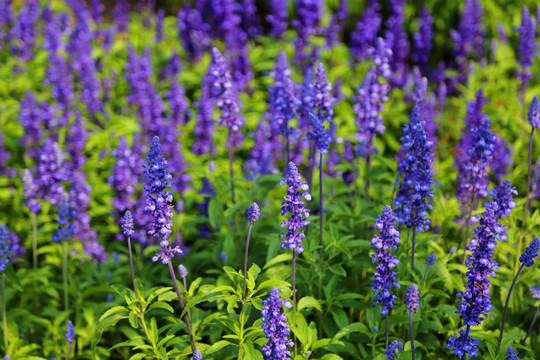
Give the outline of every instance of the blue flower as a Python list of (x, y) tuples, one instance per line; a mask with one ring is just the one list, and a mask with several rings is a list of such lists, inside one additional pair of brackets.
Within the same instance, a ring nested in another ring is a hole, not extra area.
[(513, 347), (511, 346), (509, 346), (507, 353), (506, 360), (519, 360), (515, 351)]
[(519, 261), (528, 267), (532, 266), (534, 263), (534, 258), (538, 257), (539, 245), (539, 239), (537, 238), (536, 237), (526, 249), (525, 252), (521, 254)]
[(4, 224), (0, 224), (0, 272), (4, 271), (12, 260), (13, 257), (19, 246), (10, 239), (10, 235), (7, 228)]
[(395, 359), (396, 354), (396, 350), (398, 352), (403, 350), (403, 344), (399, 341), (395, 340), (390, 343), (388, 347), (383, 353), (387, 356), (387, 360), (391, 360)]
[(246, 212), (246, 219), (250, 222), (256, 222), (258, 219), (260, 215), (260, 209), (257, 203), (255, 201), (248, 209)]
[(272, 288), (269, 296), (262, 304), (262, 327), (268, 340), (267, 344), (263, 346), (262, 351), (267, 360), (283, 360), (290, 359), (291, 354), (288, 348), (294, 346), (294, 344), (289, 338), (290, 330), (287, 324), (287, 318), (282, 310), (282, 307), (291, 308), (292, 306), (288, 300), (280, 300), (280, 291), (276, 288)]
[(404, 302), (407, 307), (408, 311), (415, 311), (419, 306), (419, 301), (418, 286), (414, 283), (410, 285), (410, 286), (407, 290), (405, 297)]
[(65, 336), (66, 341), (71, 344), (72, 343), (75, 341), (76, 337), (76, 335), (73, 324), (71, 320), (69, 320), (67, 324)]

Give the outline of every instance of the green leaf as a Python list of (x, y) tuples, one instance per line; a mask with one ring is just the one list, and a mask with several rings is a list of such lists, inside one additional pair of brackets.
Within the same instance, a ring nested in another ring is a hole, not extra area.
[(130, 313), (129, 314), (129, 321), (132, 328), (137, 329), (138, 327), (138, 315), (132, 312)]
[(204, 352), (204, 356), (210, 355), (228, 346), (236, 345), (233, 343), (225, 340), (221, 340), (215, 343), (211, 346)]
[(315, 308), (321, 312), (322, 312), (322, 308), (318, 300), (310, 296), (306, 297), (302, 297), (298, 302), (297, 308), (299, 312), (300, 311), (307, 308)]
[(263, 269), (267, 269), (276, 264), (281, 262), (290, 261), (292, 260), (292, 254), (287, 252), (288, 253), (280, 254), (278, 255), (266, 263)]
[(149, 311), (153, 309), (163, 309), (168, 311), (172, 313), (174, 313), (174, 309), (168, 304), (162, 301), (158, 301), (154, 303), (149, 307)]

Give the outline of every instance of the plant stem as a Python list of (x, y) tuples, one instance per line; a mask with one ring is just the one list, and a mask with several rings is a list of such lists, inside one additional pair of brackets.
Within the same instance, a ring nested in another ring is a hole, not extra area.
[(157, 359), (161, 359), (161, 354), (158, 352), (157, 347), (153, 338), (152, 337), (151, 338), (145, 321), (144, 314), (145, 313), (141, 313), (140, 316), (144, 331), (145, 331), (146, 336), (150, 342), (152, 346), (152, 349), (157, 358)]
[(233, 159), (232, 133), (230, 129), (229, 129), (228, 132), (228, 141), (229, 161), (230, 176), (231, 186), (231, 196), (232, 204), (235, 204), (235, 199), (234, 180)]
[(385, 316), (385, 347), (388, 348), (389, 342), (389, 316), (388, 311)]
[[(524, 212), (523, 224), (522, 228), (525, 229), (526, 227), (527, 218), (529, 210), (529, 197), (531, 185), (531, 178), (532, 156), (533, 139), (534, 131), (535, 127), (532, 127), (530, 135), (529, 145), (528, 158), (528, 168), (527, 185), (526, 202)], [(520, 254), (520, 249), (518, 249), (518, 254)]]
[(245, 249), (244, 266), (244, 271), (243, 292), (243, 300), (247, 299), (246, 298), (246, 293), (247, 275), (247, 271), (248, 255), (250, 239), (251, 232), (252, 230), (253, 222), (250, 221), (250, 223), (247, 236)]
[(415, 249), (416, 231), (416, 227), (413, 227), (412, 230), (412, 243), (411, 262), (411, 277), (414, 272), (414, 267)]
[(539, 305), (534, 316), (532, 321), (529, 327), (526, 335), (523, 341), (523, 345), (525, 343), (529, 335), (529, 334), (533, 327), (540, 312), (540, 305)]
[(319, 252), (319, 261), (322, 262), (323, 250), (323, 227), (324, 221), (323, 198), (323, 155), (324, 154), (320, 153), (319, 176), (319, 187), (320, 185), (319, 194), (320, 221), (319, 244), (320, 247)]
[[(293, 322), (295, 328), (297, 324), (296, 319), (297, 310), (296, 293), (296, 249), (293, 249), (292, 270), (292, 277), (293, 299)], [(295, 357), (296, 355), (297, 350), (296, 339), (296, 335), (294, 335), (295, 353)]]
[(32, 212), (31, 211), (32, 231), (32, 239), (33, 259), (33, 265), (34, 269), (37, 268), (38, 264), (37, 247), (37, 218), (36, 213)]
[(466, 249), (468, 242), (470, 226), (471, 217), (476, 193), (474, 190), (473, 192), (470, 203), (468, 216), (467, 217), (467, 226), (466, 235), (463, 248), (463, 251), (461, 259), (461, 264), (465, 264), (464, 263), (466, 255)]
[(286, 170), (290, 161), (290, 142), (289, 135), (288, 133), (285, 135), (286, 139), (286, 159), (285, 168)]
[(427, 265), (426, 269), (425, 270), (423, 281), (422, 285), (424, 285), (427, 278), (427, 275), (430, 265)]
[(413, 333), (413, 312), (411, 311), (409, 311), (409, 327), (411, 344), (412, 358), (412, 360), (415, 360), (414, 338)]
[[(169, 260), (168, 265), (175, 290), (177, 294), (181, 308), (182, 313), (183, 312), (185, 307), (184, 304), (181, 293), (180, 292), (174, 270), (171, 261), (170, 262)], [(196, 348), (195, 342), (191, 327), (189, 318), (187, 313), (184, 315), (184, 319), (186, 326), (190, 339), (191, 345), (193, 352), (195, 352)]]
[(64, 305), (65, 311), (69, 311), (69, 304), (68, 283), (68, 270), (67, 249), (67, 241), (69, 240), (63, 240), (62, 253), (63, 275), (64, 300)]
[(504, 329), (507, 316), (507, 312), (511, 293), (515, 284), (520, 273), (524, 267), (525, 264), (522, 264), (516, 274), (514, 278), (508, 293), (506, 300), (503, 318), (501, 329), (496, 352), (498, 352), (500, 348), (504, 332)]
[(5, 287), (5, 276), (4, 272), (2, 272), (1, 277), (1, 286), (2, 306), (2, 315), (3, 331), (4, 343), (6, 351), (8, 347), (7, 330), (6, 308)]
[(132, 280), (133, 284), (133, 288), (137, 299), (138, 299), (138, 291), (136, 287), (134, 272), (133, 257), (132, 253), (131, 240), (130, 236), (128, 236), (128, 247), (129, 253), (130, 267)]
[(366, 203), (368, 204), (370, 203), (369, 192), (369, 188), (370, 184), (368, 176), (367, 176), (370, 170), (371, 166), (371, 154), (370, 152), (367, 156), (366, 161), (366, 168), (364, 184), (365, 184), (365, 189)]
[(68, 343), (67, 358), (67, 360), (70, 360), (71, 348), (72, 345), (69, 341)]

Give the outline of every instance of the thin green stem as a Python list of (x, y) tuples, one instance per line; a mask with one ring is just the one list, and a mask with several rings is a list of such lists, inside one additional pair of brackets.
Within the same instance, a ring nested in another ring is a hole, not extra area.
[(133, 284), (133, 288), (135, 293), (136, 298), (138, 299), (138, 291), (136, 287), (135, 277), (134, 272), (134, 268), (132, 251), (131, 240), (130, 236), (128, 236), (128, 246), (130, 265), (131, 275)]
[(243, 290), (243, 300), (247, 299), (246, 298), (246, 294), (247, 276), (247, 272), (248, 256), (250, 240), (251, 231), (252, 231), (253, 222), (250, 221), (247, 238), (246, 241), (245, 251), (244, 264), (244, 269)]
[(32, 231), (32, 243), (33, 255), (32, 253), (33, 259), (33, 265), (34, 269), (38, 267), (37, 242), (37, 218), (36, 213), (32, 212), (31, 211)]
[[(185, 307), (184, 304), (177, 281), (171, 260), (170, 262), (169, 260), (168, 265), (173, 283), (179, 302), (181, 306), (181, 311), (183, 312)], [(195, 342), (193, 334), (190, 323), (190, 320), (187, 313), (184, 316), (184, 320), (189, 336), (193, 352), (195, 352), (196, 348)]]
[(7, 329), (6, 306), (5, 289), (5, 275), (2, 271), (1, 278), (1, 285), (2, 307), (2, 315), (3, 331), (4, 343), (6, 351), (7, 351), (8, 346)]
[(413, 325), (413, 312), (411, 311), (409, 311), (409, 326), (410, 336), (411, 346), (412, 356), (412, 360), (415, 360), (415, 351), (414, 344)]
[[(292, 270), (292, 275), (293, 307), (293, 322), (295, 328), (297, 325), (297, 311), (296, 290), (296, 249), (293, 249)], [(294, 335), (295, 353), (295, 357), (297, 353), (296, 335)]]
[(321, 151), (320, 155), (319, 174), (319, 201), (320, 221), (319, 244), (320, 247), (319, 252), (319, 261), (322, 262), (323, 252), (323, 234), (324, 220), (323, 197), (323, 155)]
[(389, 342), (389, 316), (388, 311), (385, 315), (385, 347), (388, 348)]
[(539, 305), (534, 316), (532, 321), (528, 329), (525, 337), (523, 341), (523, 343), (524, 345), (533, 327), (540, 312), (540, 303)]
[(154, 353), (158, 359), (161, 359), (161, 356), (157, 348), (157, 346), (154, 340), (150, 335), (148, 330), (144, 316), (144, 313), (142, 313), (141, 312), (140, 317), (146, 336), (150, 342)]
[(68, 347), (67, 352), (67, 360), (70, 360), (71, 350), (72, 345), (71, 342), (68, 342), (67, 347)]
[(496, 352), (498, 352), (500, 348), (504, 332), (504, 329), (507, 316), (507, 313), (510, 297), (515, 284), (520, 273), (524, 267), (525, 264), (522, 264), (516, 274), (514, 278), (510, 288), (506, 299), (504, 312), (503, 319), (501, 327), (500, 334), (499, 338)]
[(411, 277), (414, 272), (414, 267), (415, 251), (416, 233), (416, 227), (413, 227), (412, 230), (412, 242), (411, 261)]
[(68, 240), (63, 240), (62, 243), (62, 256), (63, 274), (63, 278), (64, 300), (64, 307), (65, 311), (69, 312), (69, 304), (68, 283), (68, 269), (67, 248), (67, 244)]
[(250, 223), (246, 240), (245, 252), (244, 263), (244, 271), (242, 303), (242, 308), (240, 316), (240, 336), (238, 350), (238, 359), (241, 360), (243, 357), (244, 328), (245, 319), (246, 299), (247, 295), (246, 291), (247, 281), (247, 269), (249, 248), (250, 238), (253, 224), (250, 220)]

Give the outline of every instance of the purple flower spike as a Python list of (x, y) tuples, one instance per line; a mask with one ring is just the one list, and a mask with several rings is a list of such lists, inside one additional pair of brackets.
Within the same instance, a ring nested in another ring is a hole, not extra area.
[(536, 94), (533, 98), (533, 99), (529, 108), (528, 115), (528, 119), (531, 126), (537, 129), (540, 129), (540, 103)]
[(182, 254), (181, 250), (178, 246), (174, 248), (171, 247), (167, 239), (171, 233), (173, 211), (173, 207), (170, 203), (173, 201), (172, 193), (166, 190), (169, 186), (172, 178), (165, 166), (167, 163), (163, 156), (158, 137), (154, 137), (144, 166), (146, 183), (144, 187), (146, 197), (144, 212), (153, 218), (147, 234), (154, 236), (160, 240), (160, 245), (163, 249), (151, 259), (154, 261), (160, 260), (164, 264), (168, 264), (174, 256)]
[(415, 283), (411, 284), (406, 293), (405, 297), (404, 302), (407, 307), (408, 311), (416, 311), (416, 310), (419, 306), (419, 300), (418, 287)]
[(200, 350), (196, 349), (193, 354), (193, 360), (202, 360), (203, 358), (202, 354)]
[(253, 223), (257, 221), (260, 215), (260, 209), (257, 203), (255, 201), (248, 209), (246, 212), (246, 218), (248, 221)]
[[(311, 223), (306, 219), (309, 218), (309, 209), (305, 209), (303, 198), (310, 202), (311, 196), (308, 192), (308, 185), (302, 180), (295, 164), (290, 161), (286, 174), (287, 178), (282, 178), (280, 185), (287, 184), (288, 186), (287, 194), (284, 198), (281, 209), (281, 215), (283, 216), (287, 213), (291, 214), (290, 218), (282, 222), (281, 227), (287, 227), (287, 232), (280, 235), (280, 237), (285, 238), (282, 242), (282, 249), (288, 248), (292, 250), (296, 250), (299, 254), (303, 252), (302, 240), (305, 236), (304, 231), (300, 230)], [(306, 191), (302, 194), (300, 190)]]
[(400, 234), (395, 227), (396, 218), (394, 215), (390, 206), (385, 206), (384, 210), (375, 222), (373, 228), (380, 230), (380, 235), (374, 235), (371, 244), (376, 250), (375, 254), (372, 254), (372, 262), (377, 263), (374, 274), (375, 279), (371, 286), (373, 286), (373, 293), (376, 294), (374, 303), (374, 307), (378, 304), (382, 304), (381, 314), (386, 314), (393, 308), (396, 297), (392, 291), (392, 287), (400, 288), (396, 277), (397, 273), (396, 268), (399, 262), (396, 256), (392, 254), (391, 249), (395, 252), (400, 241)]
[(419, 31), (413, 35), (415, 51), (411, 55), (413, 61), (417, 64), (424, 74), (426, 74), (428, 70), (428, 63), (429, 57), (432, 47), (432, 41), (434, 34), (432, 30), (434, 19), (430, 14), (428, 8), (424, 6), (419, 19)]
[(186, 3), (183, 8), (178, 13), (178, 26), (180, 39), (189, 59), (190, 58), (197, 61), (210, 45), (210, 40), (209, 36), (210, 30), (210, 26), (202, 20), (200, 13), (197, 9), (193, 9)]
[(513, 347), (511, 346), (509, 346), (506, 357), (506, 360), (519, 360), (515, 351)]
[(288, 64), (286, 53), (283, 51), (279, 53), (272, 76), (275, 82), (269, 88), (268, 107), (269, 109), (267, 113), (273, 133), (279, 132), (284, 136), (290, 134), (294, 134), (294, 128), (290, 128), (290, 120), (297, 116), (296, 108), (298, 107), (300, 101), (296, 98), (295, 89), (295, 85), (291, 77), (291, 71)]
[(132, 236), (134, 231), (134, 227), (132, 213), (128, 210), (127, 209), (123, 218), (122, 226), (122, 232), (123, 232), (125, 236)]
[(517, 75), (522, 80), (525, 88), (532, 76), (530, 69), (537, 55), (538, 45), (536, 42), (536, 20), (534, 16), (530, 16), (528, 7), (524, 5), (522, 13), (521, 25), (518, 30), (519, 34), (518, 55), (518, 60), (521, 65), (521, 69), (519, 69)]
[(391, 360), (395, 359), (396, 353), (403, 350), (403, 344), (399, 341), (395, 340), (390, 343), (388, 347), (383, 353), (387, 356), (387, 360)]
[(108, 184), (113, 188), (115, 195), (111, 202), (117, 212), (118, 217), (128, 209), (133, 209), (136, 203), (135, 196), (137, 189), (137, 181), (139, 169), (137, 168), (142, 160), (138, 154), (136, 154), (128, 147), (126, 139), (123, 135), (119, 140), (117, 148), (113, 150), (112, 155), (116, 160), (108, 180)]
[(67, 324), (65, 336), (66, 341), (71, 344), (72, 343), (75, 341), (76, 337), (76, 335), (73, 324), (71, 320), (69, 320)]
[(39, 189), (33, 177), (33, 175), (30, 169), (25, 169), (22, 176), (23, 188), (23, 193), (25, 200), (25, 204), (31, 212), (36, 213), (41, 209), (41, 205), (36, 197)]
[(178, 267), (178, 272), (181, 278), (183, 279), (187, 277), (188, 273), (188, 272), (184, 265), (180, 264)]
[(282, 37), (288, 26), (288, 0), (270, 0), (270, 14), (266, 16), (266, 19), (271, 26), (271, 34), (279, 38)]
[(434, 265), (435, 261), (436, 261), (436, 257), (435, 253), (433, 253), (428, 256), (430, 257), (428, 257), (426, 262), (428, 266), (430, 266)]
[(539, 246), (539, 239), (535, 238), (527, 248), (523, 254), (521, 254), (519, 261), (528, 267), (532, 266), (534, 263), (534, 259), (538, 256)]
[(377, 0), (372, 0), (364, 11), (360, 20), (357, 24), (355, 29), (351, 34), (351, 52), (354, 57), (354, 61), (367, 60), (370, 55), (370, 48), (375, 47), (377, 36), (382, 22), (382, 18), (379, 12), (381, 10), (381, 6)]
[(0, 272), (4, 271), (12, 260), (14, 256), (14, 253), (18, 250), (19, 246), (13, 242), (10, 236), (9, 232), (7, 228), (4, 224), (0, 224)]
[(77, 212), (70, 207), (69, 198), (68, 194), (63, 194), (59, 203), (57, 211), (58, 219), (57, 221), (59, 225), (57, 230), (55, 234), (52, 239), (55, 241), (61, 241), (70, 239), (73, 235), (75, 231), (73, 223), (74, 218), (77, 216)]
[(280, 300), (280, 291), (276, 288), (272, 288), (269, 297), (263, 301), (262, 312), (262, 327), (269, 342), (263, 346), (262, 351), (267, 360), (283, 360), (290, 359), (291, 353), (288, 348), (294, 346), (294, 343), (289, 339), (290, 331), (285, 313), (282, 311), (282, 307), (291, 308), (292, 306), (288, 300)]

